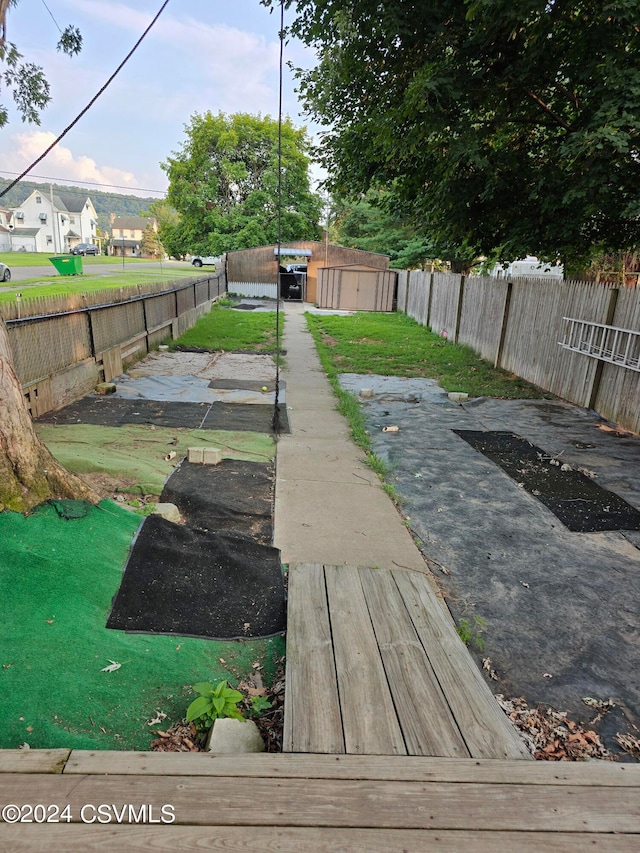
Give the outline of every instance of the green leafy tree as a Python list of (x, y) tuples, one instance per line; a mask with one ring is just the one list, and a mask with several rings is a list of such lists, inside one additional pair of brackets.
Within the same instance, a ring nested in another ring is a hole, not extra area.
[[(7, 14), (10, 8), (17, 5), (20, 0), (0, 0), (0, 94), (3, 87), (10, 92), (23, 121), (40, 124), (39, 114), (51, 100), (50, 89), (43, 69), (34, 63), (25, 61), (15, 44), (7, 40)], [(61, 34), (57, 44), (57, 49), (72, 57), (82, 49), (82, 37), (80, 31), (72, 25), (68, 25)], [(8, 109), (0, 103), (0, 128), (8, 122)]]
[[(169, 179), (168, 202), (180, 213), (181, 221), (177, 229), (190, 252), (217, 255), (227, 251), (276, 242), (278, 217), (278, 125), (274, 119), (246, 114), (194, 114), (185, 129), (186, 138), (180, 150), (161, 164)], [(283, 240), (318, 239), (321, 233), (318, 224), (322, 204), (320, 198), (309, 190), (309, 142), (305, 129), (296, 129), (287, 118), (282, 125), (282, 235)]]
[(434, 257), (434, 246), (431, 240), (420, 232), (393, 203), (393, 197), (388, 193), (370, 191), (355, 201), (346, 200), (336, 203), (333, 210), (334, 224), (336, 239), (341, 245), (389, 255), (391, 266), (405, 268), (421, 268)]
[(317, 68), (299, 72), (301, 92), (310, 115), (328, 128), (320, 148), (332, 192), (341, 196), (365, 192), (370, 186), (392, 187), (398, 199), (411, 206), (415, 218), (450, 257), (461, 246), (465, 255), (497, 253), (505, 261), (533, 252), (542, 258), (576, 262), (588, 258), (594, 248), (614, 253), (640, 244), (640, 4), (635, 0), (428, 0), (291, 0), (298, 13), (290, 29), (318, 51)]
[(158, 233), (151, 222), (148, 223), (143, 232), (141, 244), (142, 253), (146, 256), (154, 258), (161, 258), (164, 253), (164, 249), (160, 240)]

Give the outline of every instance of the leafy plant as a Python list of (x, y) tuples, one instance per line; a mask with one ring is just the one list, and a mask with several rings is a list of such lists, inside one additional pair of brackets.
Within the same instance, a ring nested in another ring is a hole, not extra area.
[(197, 726), (203, 729), (209, 729), (216, 718), (229, 718), (244, 719), (243, 715), (237, 705), (244, 698), (239, 691), (229, 687), (227, 681), (223, 680), (216, 685), (209, 682), (199, 682), (193, 686), (194, 691), (200, 694), (188, 707), (186, 715), (186, 722), (195, 722)]
[(272, 707), (272, 703), (264, 696), (253, 696), (251, 699), (251, 713), (258, 716), (265, 711)]
[(467, 647), (475, 646), (480, 653), (484, 648), (484, 640), (481, 634), (482, 630), (486, 627), (486, 621), (474, 614), (471, 621), (465, 618), (460, 619), (456, 627), (457, 634)]

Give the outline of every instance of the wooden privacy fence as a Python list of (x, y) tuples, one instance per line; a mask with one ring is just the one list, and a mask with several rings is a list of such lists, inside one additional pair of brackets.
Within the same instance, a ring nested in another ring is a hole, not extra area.
[[(497, 279), (489, 277), (411, 271), (399, 273), (397, 307), (423, 325), (455, 342), (468, 344), (485, 359), (572, 403), (592, 409), (605, 418), (635, 432), (640, 432), (640, 372), (638, 366), (640, 343), (640, 289), (593, 282), (540, 279)], [(592, 329), (603, 326), (611, 329), (601, 347), (588, 339)], [(574, 347), (566, 344), (576, 341), (575, 327), (586, 329), (582, 339)], [(630, 332), (622, 347), (622, 332)]]
[(102, 291), (91, 294), (30, 300), (23, 304), (9, 303), (2, 307), (12, 349), (15, 369), (33, 417), (63, 406), (89, 392), (101, 381), (109, 381), (123, 372), (123, 367), (166, 340), (177, 338), (201, 316), (209, 311), (213, 302), (226, 292), (226, 275), (222, 274), (191, 280), (140, 286), (137, 292), (132, 288)]

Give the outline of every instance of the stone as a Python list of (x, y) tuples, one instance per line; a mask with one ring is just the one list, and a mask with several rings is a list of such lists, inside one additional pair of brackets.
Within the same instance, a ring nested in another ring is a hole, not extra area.
[(450, 392), (448, 395), (448, 399), (452, 402), (457, 403), (461, 403), (468, 400), (469, 396), (468, 393), (460, 392)]
[(117, 388), (115, 383), (109, 382), (104, 382), (98, 384), (95, 389), (98, 394), (105, 395), (111, 394), (116, 392)]
[(373, 398), (374, 396), (374, 390), (371, 388), (362, 388), (359, 392), (359, 396), (362, 398)]
[(188, 450), (188, 454), (187, 458), (189, 463), (196, 464), (214, 465), (219, 464), (222, 459), (222, 452), (219, 448), (211, 447), (190, 447)]
[(207, 744), (207, 751), (217, 753), (241, 753), (264, 752), (265, 748), (264, 742), (254, 721), (250, 720), (241, 720), (233, 718), (217, 718), (214, 722), (210, 732)]
[(176, 505), (172, 503), (157, 503), (153, 512), (153, 514), (159, 515), (163, 518), (171, 522), (180, 523), (182, 519), (179, 511)]

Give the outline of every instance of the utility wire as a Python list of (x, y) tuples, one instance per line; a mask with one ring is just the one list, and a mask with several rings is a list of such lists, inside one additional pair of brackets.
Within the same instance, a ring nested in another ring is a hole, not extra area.
[[(35, 175), (31, 174), (29, 178), (34, 178), (50, 182), (54, 182), (60, 186), (64, 186), (66, 191), (72, 192), (81, 189), (72, 185), (68, 185), (63, 182), (66, 180), (73, 180), (75, 184), (81, 184), (100, 187), (108, 187), (114, 189), (126, 189), (131, 191), (146, 192), (152, 193), (158, 195), (166, 195), (168, 190), (161, 190), (121, 185), (117, 185), (94, 181), (88, 181), (77, 179), (67, 179), (48, 176)], [(0, 175), (18, 175), (19, 173), (11, 171), (0, 170)], [(18, 181), (23, 180), (19, 176)]]
[(280, 364), (280, 279), (282, 228), (282, 111), (283, 89), (283, 59), (284, 37), (284, 0), (280, 1), (280, 41), (279, 64), (279, 89), (278, 112), (278, 165), (277, 188), (277, 280), (276, 303), (276, 370), (274, 407), (272, 419), (272, 429), (275, 436), (279, 434), (281, 426), (280, 422), (279, 399)]
[(79, 121), (93, 105), (100, 96), (107, 88), (115, 78), (137, 49), (154, 25), (169, 2), (169, 0), (164, 0), (163, 4), (141, 36), (127, 55), (101, 88), (85, 107), (44, 152), (24, 171), (0, 193), (0, 199), (10, 190), (36, 166), (40, 162), (47, 156), (50, 152)]
[(46, 0), (41, 0), (45, 8), (49, 14), (57, 28), (62, 34), (62, 31), (59, 25), (49, 7), (45, 1)]

